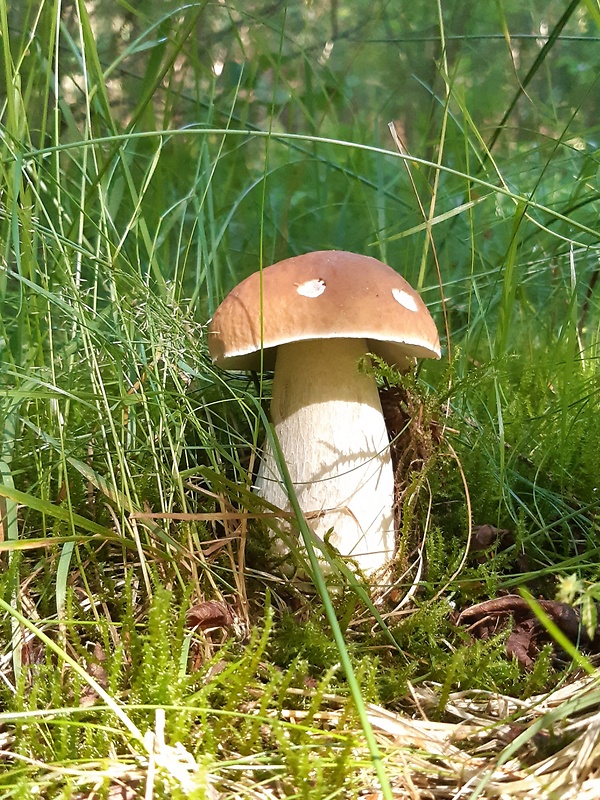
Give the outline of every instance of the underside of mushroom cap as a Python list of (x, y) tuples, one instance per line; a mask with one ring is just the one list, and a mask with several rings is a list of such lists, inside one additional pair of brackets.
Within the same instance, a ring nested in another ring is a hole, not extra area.
[(349, 338), (366, 339), (369, 349), (390, 364), (402, 367), (413, 357), (440, 358), (440, 346), (436, 326), (421, 298), (404, 279), (390, 267), (372, 257), (341, 251), (318, 251), (287, 259), (250, 276), (233, 289), (216, 311), (209, 327), (209, 348), (214, 362), (222, 368), (252, 370), (273, 369), (278, 346), (286, 343), (316, 339)]

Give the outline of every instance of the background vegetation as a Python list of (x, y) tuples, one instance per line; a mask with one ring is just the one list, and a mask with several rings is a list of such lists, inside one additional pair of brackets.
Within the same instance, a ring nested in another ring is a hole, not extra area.
[[(594, 0), (478, 4), (459, 1), (208, 3), (31, 0), (13, 5), (0, 0), (1, 49), (0, 232), (0, 578), (3, 625), (0, 696), (0, 797), (106, 795), (121, 782), (132, 795), (352, 797), (375, 781), (360, 728), (321, 601), (308, 599), (267, 554), (269, 533), (248, 490), (261, 427), (254, 382), (214, 371), (207, 356), (205, 324), (228, 289), (261, 265), (313, 249), (340, 248), (374, 255), (391, 264), (422, 292), (443, 333), (444, 360), (423, 366), (408, 393), (423, 414), (424, 468), (412, 476), (405, 494), (402, 546), (407, 561), (378, 606), (389, 625), (393, 643), (351, 586), (333, 594), (348, 653), (365, 700), (446, 720), (452, 691), (493, 689), (521, 700), (577, 677), (546, 648), (529, 674), (505, 654), (507, 632), (474, 644), (451, 611), (522, 586), (549, 599), (557, 592), (582, 605), (593, 636), (598, 565), (599, 341), (598, 232), (600, 10)], [(501, 529), (484, 555), (467, 553), (471, 523)], [(323, 712), (324, 693), (337, 692), (333, 710)]]

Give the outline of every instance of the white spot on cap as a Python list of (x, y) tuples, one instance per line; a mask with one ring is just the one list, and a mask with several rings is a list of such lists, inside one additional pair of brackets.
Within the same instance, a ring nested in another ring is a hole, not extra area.
[(400, 289), (394, 288), (392, 290), (392, 294), (395, 300), (406, 309), (415, 312), (419, 309), (418, 308), (415, 299), (409, 294), (405, 291)]
[(323, 294), (326, 288), (326, 284), (324, 280), (320, 279), (313, 279), (297, 285), (297, 291), (300, 295), (311, 298), (315, 298)]

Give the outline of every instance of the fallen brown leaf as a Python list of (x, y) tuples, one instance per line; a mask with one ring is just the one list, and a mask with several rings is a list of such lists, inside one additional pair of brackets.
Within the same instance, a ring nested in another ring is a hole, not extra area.
[(187, 620), (191, 628), (198, 628), (204, 631), (213, 628), (228, 628), (232, 626), (234, 621), (234, 617), (232, 612), (226, 603), (218, 601), (205, 601), (194, 606), (188, 611)]
[[(526, 669), (531, 669), (544, 644), (551, 640), (545, 628), (537, 618), (525, 599), (518, 595), (507, 595), (479, 603), (463, 610), (458, 616), (457, 621), (458, 625), (466, 625), (473, 636), (482, 639), (490, 638), (511, 623), (513, 629), (507, 640), (506, 649), (509, 656), (515, 657), (521, 666)], [(580, 643), (583, 639), (589, 642), (582, 628), (579, 611), (568, 604), (550, 600), (538, 599), (538, 603), (541, 608), (569, 640), (576, 644)]]

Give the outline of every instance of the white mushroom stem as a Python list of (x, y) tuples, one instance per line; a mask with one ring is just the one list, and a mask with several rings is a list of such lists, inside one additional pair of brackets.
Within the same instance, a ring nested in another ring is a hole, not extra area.
[[(361, 339), (323, 339), (291, 343), (279, 347), (276, 362), (271, 409), (272, 420), (302, 509), (314, 532), (321, 538), (333, 527), (331, 542), (343, 555), (352, 556), (365, 573), (372, 573), (387, 563), (393, 555), (395, 541), (393, 507), (394, 483), (387, 431), (374, 377), (358, 371), (358, 361), (367, 351), (366, 341)], [(266, 446), (256, 485), (257, 490), (266, 500), (283, 509), (290, 510), (289, 501), (271, 450)]]

